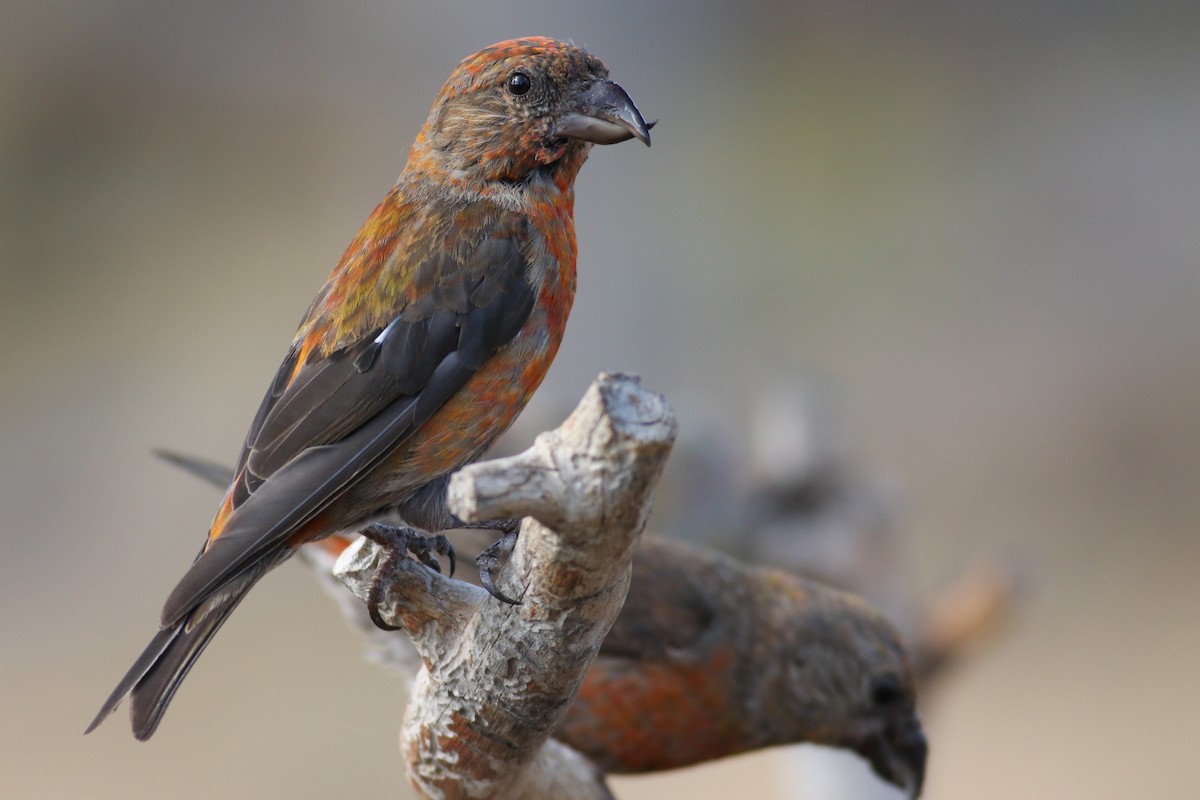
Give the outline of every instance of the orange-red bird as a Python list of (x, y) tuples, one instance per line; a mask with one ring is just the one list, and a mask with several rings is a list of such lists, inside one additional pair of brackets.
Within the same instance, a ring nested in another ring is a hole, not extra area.
[(456, 525), (444, 502), (448, 474), (480, 455), (512, 422), (541, 381), (558, 348), (575, 291), (576, 242), (573, 224), (573, 181), (592, 146), (636, 138), (649, 145), (649, 127), (624, 89), (610, 81), (603, 61), (568, 43), (537, 37), (501, 42), (466, 58), (446, 81), (394, 187), (371, 214), (315, 298), (251, 425), (234, 477), (198, 557), (165, 602), (158, 633), (100, 709), (89, 733), (129, 695), (133, 731), (138, 740), (150, 737), (187, 672), (221, 625), (259, 578), (309, 542), (364, 524), (383, 512), (396, 513), (407, 523), (432, 532)]

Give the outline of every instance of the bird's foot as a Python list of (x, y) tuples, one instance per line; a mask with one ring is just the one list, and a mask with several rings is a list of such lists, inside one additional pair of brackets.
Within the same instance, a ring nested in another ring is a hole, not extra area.
[(506, 530), (501, 539), (485, 549), (476, 557), (476, 564), (480, 571), (480, 580), (483, 587), (495, 598), (510, 605), (520, 605), (520, 601), (510, 598), (501, 592), (495, 585), (494, 576), (503, 565), (513, 550), (517, 541), (518, 535), (517, 530)]
[(381, 546), (385, 551), (372, 579), (366, 604), (372, 622), (381, 630), (393, 631), (399, 628), (384, 622), (379, 612), (384, 590), (384, 577), (395, 569), (399, 562), (411, 553), (417, 561), (439, 573), (443, 570), (437, 555), (446, 556), (449, 560), (449, 575), (453, 577), (456, 567), (455, 550), (446, 535), (425, 535), (410, 527), (400, 527), (374, 523), (360, 531), (361, 535)]

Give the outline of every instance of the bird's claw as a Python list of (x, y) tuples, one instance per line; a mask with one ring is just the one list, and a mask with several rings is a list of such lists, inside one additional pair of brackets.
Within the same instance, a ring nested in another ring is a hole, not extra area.
[(454, 549), (448, 538), (443, 534), (425, 535), (410, 527), (399, 527), (375, 523), (360, 531), (361, 535), (384, 548), (384, 553), (371, 580), (366, 603), (370, 619), (380, 630), (391, 631), (400, 629), (385, 622), (378, 611), (383, 600), (385, 576), (394, 571), (399, 562), (411, 553), (417, 561), (440, 574), (442, 570), (438, 555), (446, 556), (449, 561), (449, 575), (453, 577), (456, 567), (456, 558)]
[(476, 564), (480, 571), (480, 580), (483, 587), (496, 599), (510, 605), (520, 605), (521, 601), (508, 597), (496, 587), (493, 577), (498, 571), (514, 548), (517, 540), (518, 534), (516, 530), (510, 530), (505, 532), (502, 538), (480, 552), (476, 559)]
[(429, 567), (440, 574), (442, 570), (438, 555), (447, 557), (449, 561), (449, 577), (453, 577), (456, 570), (456, 555), (453, 547), (448, 538), (443, 534), (438, 534), (426, 536), (417, 535), (409, 539), (408, 552), (412, 553), (419, 562)]

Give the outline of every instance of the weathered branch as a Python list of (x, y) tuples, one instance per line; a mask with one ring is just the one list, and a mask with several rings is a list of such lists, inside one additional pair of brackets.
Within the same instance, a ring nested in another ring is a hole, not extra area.
[[(663, 398), (641, 388), (635, 377), (602, 374), (567, 421), (558, 430), (540, 435), (531, 449), (514, 457), (469, 466), (455, 476), (450, 487), (451, 508), (459, 517), (472, 522), (527, 515), (510, 562), (498, 580), (501, 592), (523, 600), (517, 607), (502, 604), (478, 588), (446, 578), (407, 560), (388, 579), (380, 614), (411, 636), (424, 664), (413, 685), (401, 739), (411, 781), (428, 798), (608, 797), (599, 772), (577, 753), (548, 739), (562, 719), (625, 598), (634, 548), (648, 514), (650, 498), (676, 434), (675, 416)], [(337, 562), (336, 575), (364, 599), (380, 555), (372, 543), (352, 545)]]

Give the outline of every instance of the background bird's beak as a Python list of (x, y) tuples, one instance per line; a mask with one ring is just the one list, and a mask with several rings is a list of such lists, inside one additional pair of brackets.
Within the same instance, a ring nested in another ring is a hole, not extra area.
[(914, 717), (897, 729), (890, 729), (869, 737), (856, 748), (857, 752), (869, 761), (875, 773), (884, 780), (905, 791), (911, 800), (919, 797), (922, 788), (928, 751), (927, 741), (918, 720)]
[(636, 138), (649, 146), (651, 142), (649, 132), (654, 123), (647, 124), (632, 100), (622, 87), (610, 80), (595, 83), (577, 95), (577, 110), (564, 115), (559, 121), (555, 131), (558, 136), (574, 138), (598, 144), (612, 144)]

